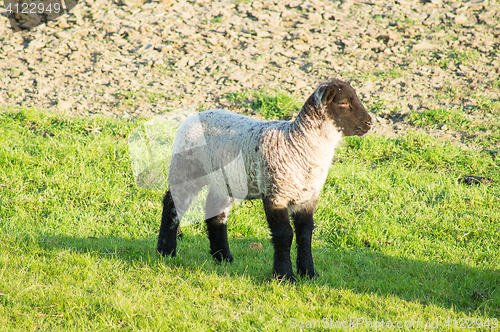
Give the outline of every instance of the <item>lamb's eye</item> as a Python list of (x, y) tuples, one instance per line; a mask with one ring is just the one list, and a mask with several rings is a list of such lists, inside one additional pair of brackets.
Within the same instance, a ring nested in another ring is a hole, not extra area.
[(350, 104), (347, 102), (341, 102), (343, 103), (339, 103), (338, 105), (343, 108), (350, 108)]

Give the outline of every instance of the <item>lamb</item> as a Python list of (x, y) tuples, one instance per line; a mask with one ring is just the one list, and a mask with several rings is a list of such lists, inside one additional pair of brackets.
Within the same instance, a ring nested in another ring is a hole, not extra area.
[(156, 250), (163, 256), (176, 256), (177, 234), (180, 221), (194, 198), (204, 186), (209, 186), (205, 209), (207, 230), (210, 243), (210, 252), (217, 261), (233, 262), (227, 239), (227, 218), (233, 199), (262, 199), (266, 218), (271, 232), (274, 249), (273, 275), (279, 279), (295, 281), (290, 255), (294, 232), (290, 223), (290, 216), (294, 225), (297, 247), (297, 271), (300, 276), (313, 277), (315, 273), (311, 249), (311, 242), (314, 225), (313, 213), (333, 158), (335, 148), (343, 136), (363, 136), (371, 129), (371, 118), (349, 82), (333, 79), (318, 87), (305, 103), (294, 121), (262, 121), (220, 109), (205, 111), (190, 117), (180, 126), (174, 142), (172, 158), (168, 175), (169, 189), (164, 196), (162, 217)]

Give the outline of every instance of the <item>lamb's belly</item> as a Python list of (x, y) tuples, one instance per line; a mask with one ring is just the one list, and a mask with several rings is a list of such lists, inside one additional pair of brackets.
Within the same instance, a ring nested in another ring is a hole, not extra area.
[(218, 177), (217, 174), (213, 174), (211, 178), (210, 183), (211, 188), (221, 196), (228, 195), (233, 198), (239, 200), (248, 200), (259, 199), (263, 197), (263, 191), (253, 182), (241, 181), (237, 181), (242, 179), (232, 178), (229, 176), (225, 179), (221, 173)]
[(244, 155), (241, 153), (229, 163), (226, 163), (224, 167), (218, 167), (218, 165), (208, 164), (207, 166), (210, 170), (210, 180), (209, 180), (211, 189), (221, 196), (228, 195), (237, 200), (252, 199), (262, 198), (266, 189), (261, 186), (266, 185), (259, 171), (259, 168), (254, 166), (254, 164), (244, 159)]

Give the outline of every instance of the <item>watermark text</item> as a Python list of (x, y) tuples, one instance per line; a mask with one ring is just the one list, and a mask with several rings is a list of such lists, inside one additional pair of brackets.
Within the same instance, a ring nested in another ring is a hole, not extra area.
[(499, 329), (499, 320), (496, 318), (488, 318), (484, 319), (480, 318), (437, 318), (425, 321), (421, 320), (413, 320), (399, 321), (371, 319), (359, 317), (360, 318), (351, 318), (344, 320), (336, 320), (327, 318), (306, 320), (301, 320), (294, 318), (290, 318), (290, 328), (295, 329), (316, 329), (320, 328), (325, 329), (355, 329), (359, 328), (374, 329), (414, 329), (419, 330), (424, 328), (431, 329), (445, 328), (462, 329), (475, 329), (480, 328)]

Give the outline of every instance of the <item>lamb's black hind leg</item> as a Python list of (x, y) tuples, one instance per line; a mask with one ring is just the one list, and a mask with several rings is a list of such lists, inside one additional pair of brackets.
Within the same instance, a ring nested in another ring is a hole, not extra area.
[(311, 249), (312, 235), (314, 227), (313, 214), (313, 206), (311, 209), (294, 213), (292, 216), (294, 222), (297, 246), (297, 273), (302, 276), (307, 276), (311, 278), (315, 276), (315, 272), (314, 267)]
[(231, 262), (233, 261), (233, 257), (230, 252), (227, 235), (227, 218), (230, 208), (231, 202), (229, 197), (221, 198), (217, 197), (210, 191), (207, 197), (205, 212), (206, 212), (206, 220), (208, 236), (210, 243), (210, 253), (216, 260), (220, 262), (224, 261)]
[(290, 256), (290, 251), (293, 238), (293, 230), (290, 224), (288, 212), (286, 208), (278, 208), (273, 205), (270, 199), (264, 197), (263, 203), (266, 216), (272, 235), (272, 240), (274, 247), (274, 261), (273, 274), (280, 280), (285, 279), (294, 282), (295, 278), (293, 272)]
[(177, 232), (179, 224), (179, 220), (172, 196), (170, 190), (166, 192), (163, 201), (163, 208), (161, 224), (158, 239), (157, 248), (157, 252), (164, 256), (171, 255), (173, 258), (176, 254), (177, 240)]

